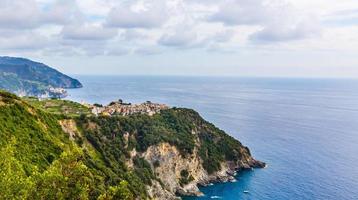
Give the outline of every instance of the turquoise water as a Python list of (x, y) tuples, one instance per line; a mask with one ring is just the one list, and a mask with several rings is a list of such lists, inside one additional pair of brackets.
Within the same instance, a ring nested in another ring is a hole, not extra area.
[[(99, 77), (77, 76), (86, 87), (76, 90), (70, 90), (70, 99), (78, 101), (82, 100), (93, 103), (107, 103), (113, 100), (120, 98), (126, 101), (137, 103), (149, 100), (168, 104), (172, 106), (194, 108), (206, 119), (241, 141), (250, 148), (254, 157), (268, 163), (268, 168), (239, 173), (237, 182), (231, 183), (218, 184), (200, 189), (205, 193), (204, 197), (187, 199), (243, 199), (276, 200), (299, 199), (339, 200), (358, 199), (358, 81), (352, 80), (306, 79), (274, 79), (240, 78), (168, 77), (143, 77), (137, 76)], [(246, 189), (250, 193), (243, 193)]]

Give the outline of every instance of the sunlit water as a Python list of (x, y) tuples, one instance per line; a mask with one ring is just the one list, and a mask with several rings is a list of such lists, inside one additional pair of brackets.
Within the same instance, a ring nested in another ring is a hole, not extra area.
[(100, 77), (78, 76), (85, 88), (68, 91), (72, 100), (106, 104), (120, 98), (128, 102), (139, 103), (147, 100), (168, 104), (172, 106), (192, 108), (200, 112), (202, 116), (242, 142), (250, 148), (254, 157), (268, 163), (268, 168), (240, 173), (236, 183), (218, 184), (200, 189), (205, 193), (204, 197), (190, 199), (256, 199), (260, 200), (317, 199), (323, 200), (330, 199), (341, 200), (358, 199), (358, 81), (351, 80), (297, 79), (222, 78), (186, 77), (144, 77), (136, 76)]

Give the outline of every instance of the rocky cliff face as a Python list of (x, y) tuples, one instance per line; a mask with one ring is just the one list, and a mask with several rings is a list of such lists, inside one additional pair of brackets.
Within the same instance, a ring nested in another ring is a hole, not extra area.
[[(198, 148), (196, 147), (191, 155), (186, 156), (182, 156), (176, 147), (171, 145), (168, 143), (161, 143), (161, 144), (149, 147), (146, 152), (139, 155), (142, 157), (150, 163), (152, 168), (156, 175), (161, 180), (162, 186), (157, 181), (150, 187), (147, 188), (150, 196), (155, 199), (179, 199), (176, 195), (187, 196), (199, 196), (203, 195), (197, 186), (205, 186), (210, 183), (234, 181), (236, 173), (241, 170), (255, 168), (261, 168), (265, 166), (265, 163), (253, 159), (248, 151), (244, 148), (243, 150), (245, 154), (244, 159), (237, 162), (229, 161), (225, 161), (221, 163), (220, 170), (210, 174), (203, 168), (203, 162), (198, 154)], [(186, 181), (182, 179), (188, 179)]]
[[(201, 195), (196, 183), (203, 181), (208, 178), (208, 175), (204, 169), (203, 169), (201, 161), (195, 149), (193, 154), (185, 158), (180, 153), (176, 147), (171, 145), (167, 143), (163, 143), (155, 146), (151, 146), (142, 156), (151, 164), (155, 173), (162, 182), (163, 184), (163, 189), (168, 190), (174, 197), (175, 194), (190, 195)], [(183, 171), (187, 170), (192, 177), (193, 175), (193, 180), (185, 185), (180, 183), (182, 170)], [(164, 199), (163, 197), (157, 196), (153, 196), (153, 198)]]

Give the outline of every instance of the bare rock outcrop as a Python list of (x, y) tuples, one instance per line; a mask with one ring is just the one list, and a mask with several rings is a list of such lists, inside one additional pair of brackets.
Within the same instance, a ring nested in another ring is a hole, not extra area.
[[(264, 163), (257, 161), (252, 158), (235, 163), (230, 161), (224, 162), (221, 165), (221, 170), (214, 173), (210, 174), (204, 169), (202, 161), (198, 153), (196, 148), (192, 154), (185, 157), (181, 155), (177, 148), (167, 143), (162, 143), (158, 145), (149, 147), (141, 156), (150, 163), (154, 172), (163, 184), (161, 185), (156, 181), (148, 190), (151, 197), (155, 199), (176, 199), (175, 195), (194, 196), (200, 196), (204, 194), (198, 188), (199, 184), (204, 186), (214, 182), (226, 182), (235, 180), (234, 176), (238, 170), (247, 169), (254, 167), (264, 167)], [(192, 178), (188, 183), (182, 184), (182, 171), (187, 171)]]

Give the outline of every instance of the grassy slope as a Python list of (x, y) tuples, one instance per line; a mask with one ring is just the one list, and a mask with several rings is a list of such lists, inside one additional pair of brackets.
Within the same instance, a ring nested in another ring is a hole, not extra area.
[(38, 109), (40, 109), (46, 112), (57, 115), (64, 115), (68, 117), (77, 117), (83, 114), (86, 115), (91, 115), (91, 110), (88, 108), (78, 103), (72, 101), (55, 99), (51, 99), (43, 100), (39, 101), (37, 98), (31, 97), (26, 97), (22, 99), (26, 101), (26, 102)]

